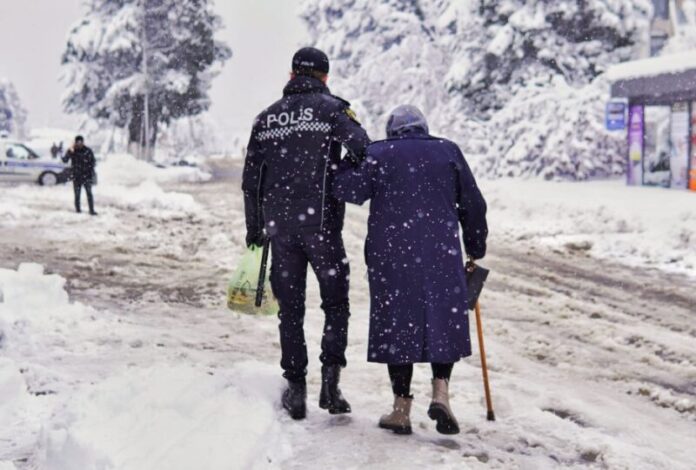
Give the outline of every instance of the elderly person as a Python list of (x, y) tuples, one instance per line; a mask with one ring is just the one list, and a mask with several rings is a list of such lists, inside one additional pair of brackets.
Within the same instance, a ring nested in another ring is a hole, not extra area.
[(479, 259), (485, 255), (487, 234), (486, 205), (461, 151), (453, 142), (430, 135), (425, 116), (414, 106), (400, 106), (393, 111), (387, 122), (387, 139), (368, 146), (367, 159), (356, 168), (344, 161), (335, 180), (334, 194), (339, 200), (359, 204), (371, 199), (365, 254), (371, 295), (368, 361), (387, 364), (394, 395), (393, 411), (380, 419), (379, 426), (401, 434), (411, 434), (410, 412), (412, 400), (410, 385), (414, 363), (427, 362), (432, 366), (432, 400), (428, 412), (429, 417), (437, 422), (437, 431), (446, 435), (459, 433), (458, 423), (450, 407), (448, 386), (453, 363), (471, 354), (466, 293), (465, 268), (458, 224), (462, 226), (464, 246), (470, 259)]

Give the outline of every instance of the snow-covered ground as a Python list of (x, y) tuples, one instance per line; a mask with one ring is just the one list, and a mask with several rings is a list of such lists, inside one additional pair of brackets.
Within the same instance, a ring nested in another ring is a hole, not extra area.
[[(343, 375), (343, 390), (355, 410), (350, 416), (331, 417), (316, 406), (320, 382), (318, 360), (322, 315), (315, 283), (310, 281), (306, 326), (310, 356), (308, 420), (294, 423), (279, 408), (280, 378), (276, 319), (231, 313), (224, 307), (226, 280), (241, 252), (244, 235), (243, 212), (237, 178), (208, 181), (194, 169), (154, 169), (134, 161), (109, 159), (100, 165), (100, 184), (94, 190), (99, 218), (71, 213), (71, 187), (0, 186), (0, 292), (0, 423), (0, 461), (0, 469), (101, 469), (360, 468), (538, 468), (693, 469), (696, 428), (696, 347), (693, 314), (696, 308), (693, 275), (694, 194), (650, 188), (626, 188), (621, 182), (565, 183), (505, 180), (481, 183), (490, 206), (491, 244), (485, 264), (493, 270), (482, 303), (497, 422), (486, 422), (477, 354), (454, 367), (453, 405), (464, 430), (459, 436), (441, 437), (425, 414), (430, 389), (426, 367), (417, 367), (414, 379), (414, 436), (402, 437), (377, 429), (376, 420), (392, 403), (385, 367), (365, 363), (368, 297), (362, 253), (367, 208), (350, 207), (344, 236), (353, 268), (351, 299), (353, 310), (347, 368)], [(214, 174), (239, 175), (238, 166)]]
[(47, 469), (91, 469), (228, 468), (231, 461), (244, 469), (262, 453), (273, 461), (283, 456), (287, 445), (279, 430), (274, 401), (281, 389), (281, 380), (270, 365), (251, 361), (235, 363), (219, 371), (214, 367), (189, 361), (178, 351), (173, 356), (157, 353), (164, 343), (154, 343), (151, 339), (168, 335), (129, 321), (120, 314), (96, 310), (77, 302), (70, 302), (64, 289), (65, 279), (55, 275), (45, 275), (40, 264), (21, 264), (17, 270), (0, 270), (0, 284), (4, 298), (0, 306), (2, 347), (7, 357), (0, 360), (0, 416), (4, 424), (0, 431), (0, 460), (32, 451), (32, 465)]
[(683, 190), (668, 190), (656, 187), (627, 187), (623, 180), (577, 183), (532, 181), (516, 179), (481, 181), (490, 209), (491, 232), (527, 244), (543, 243), (561, 250), (575, 250), (586, 251), (593, 256), (623, 263), (639, 268), (652, 267), (671, 272), (678, 272), (696, 277), (696, 193)]
[[(97, 167), (98, 183), (94, 189), (97, 200), (97, 206), (102, 205), (132, 210), (146, 211), (150, 216), (159, 217), (174, 213), (196, 212), (201, 209), (190, 194), (164, 191), (160, 185), (166, 183), (200, 182), (210, 179), (210, 174), (198, 168), (192, 167), (178, 167), (158, 168), (126, 154), (108, 155)], [(72, 188), (69, 184), (55, 188), (26, 185), (8, 187), (6, 194), (0, 202), (0, 212), (4, 217), (3, 225), (12, 226), (23, 226), (37, 218), (47, 218), (58, 222), (62, 220), (71, 224), (84, 219), (79, 215), (47, 210), (46, 202), (60, 199), (62, 209), (69, 209), (72, 204)], [(107, 211), (103, 215), (107, 223), (119, 223), (115, 219), (116, 211)], [(97, 231), (104, 230), (104, 220), (99, 220)]]

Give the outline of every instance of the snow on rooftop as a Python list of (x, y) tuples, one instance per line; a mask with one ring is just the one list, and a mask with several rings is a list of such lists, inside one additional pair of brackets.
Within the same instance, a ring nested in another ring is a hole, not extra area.
[(696, 50), (692, 50), (686, 52), (621, 63), (611, 67), (607, 72), (607, 78), (613, 82), (621, 80), (627, 80), (642, 77), (649, 77), (664, 74), (672, 74), (682, 72), (691, 69), (696, 69)]

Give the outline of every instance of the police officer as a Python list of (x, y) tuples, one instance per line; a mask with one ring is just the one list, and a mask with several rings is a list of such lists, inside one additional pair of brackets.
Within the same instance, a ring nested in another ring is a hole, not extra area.
[(369, 139), (346, 101), (331, 94), (326, 84), (329, 70), (329, 60), (321, 50), (309, 47), (298, 50), (293, 57), (291, 78), (283, 90), (283, 97), (256, 117), (247, 149), (242, 186), (244, 194), (248, 246), (261, 246), (266, 236), (270, 237), (272, 253), (271, 282), (273, 292), (279, 303), (279, 326), (282, 355), (281, 364), (288, 385), (282, 396), (282, 403), (293, 419), (303, 419), (306, 414), (306, 370), (308, 362), (303, 326), (304, 319), (307, 266), (311, 266), (318, 280), (325, 320), (321, 345), (322, 381), (319, 406), (332, 414), (347, 413), (352, 410), (339, 389), (340, 369), (346, 365), (345, 355), (349, 313), (348, 291), (349, 283), (349, 268), (341, 233), (345, 210), (344, 205), (332, 196), (333, 179), (341, 158), (341, 145), (347, 149), (347, 157), (357, 164), (363, 160)]
[(94, 209), (94, 202), (91, 189), (94, 182), (96, 161), (93, 153), (91, 149), (84, 145), (84, 139), (81, 135), (77, 135), (74, 141), (74, 145), (70, 147), (62, 158), (63, 163), (71, 162), (72, 173), (74, 192), (74, 202), (76, 212), (81, 213), (81, 189), (84, 187), (87, 197), (90, 215), (97, 215)]

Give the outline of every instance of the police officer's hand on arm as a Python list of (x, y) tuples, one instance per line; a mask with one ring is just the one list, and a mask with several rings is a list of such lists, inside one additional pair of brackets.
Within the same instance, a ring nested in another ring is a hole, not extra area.
[(348, 150), (345, 159), (349, 161), (356, 166), (364, 161), (366, 154), (366, 147), (370, 144), (370, 140), (366, 132), (357, 119), (348, 102), (340, 100), (345, 102), (345, 107), (337, 115), (333, 125), (333, 136)]

